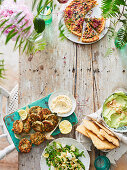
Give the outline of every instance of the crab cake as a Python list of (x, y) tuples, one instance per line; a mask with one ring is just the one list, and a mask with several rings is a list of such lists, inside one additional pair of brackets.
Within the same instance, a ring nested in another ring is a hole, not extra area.
[(43, 132), (44, 128), (44, 124), (40, 121), (36, 121), (32, 123), (32, 127), (34, 131), (39, 132)]
[(19, 134), (22, 133), (23, 127), (23, 122), (19, 120), (17, 120), (13, 123), (13, 127), (12, 132), (13, 130), (15, 134)]
[(54, 127), (58, 124), (58, 116), (54, 115), (56, 114), (52, 114), (50, 115), (45, 119), (48, 120), (49, 120), (53, 123)]
[(39, 112), (39, 116), (41, 117), (41, 121), (42, 120), (46, 119), (47, 115), (48, 115), (52, 114), (50, 110), (46, 108), (44, 108)]
[(32, 143), (36, 145), (40, 145), (44, 140), (45, 138), (44, 134), (40, 133), (41, 132), (37, 132), (33, 134), (31, 134), (30, 139)]
[(19, 150), (22, 152), (27, 153), (31, 151), (32, 145), (30, 141), (28, 139), (24, 138), (20, 140), (19, 145)]
[(54, 128), (54, 123), (53, 125), (52, 121), (48, 120), (44, 120), (42, 123), (44, 124), (44, 131), (47, 132), (51, 132)]
[(23, 132), (25, 133), (29, 133), (29, 132), (31, 128), (30, 124), (28, 120), (27, 119), (24, 123), (23, 121)]

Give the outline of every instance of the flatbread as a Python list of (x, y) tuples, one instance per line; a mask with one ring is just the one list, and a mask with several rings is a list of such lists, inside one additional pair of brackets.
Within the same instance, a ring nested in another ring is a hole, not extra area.
[(98, 138), (95, 134), (90, 131), (88, 131), (88, 135), (89, 135), (95, 147), (100, 150), (112, 149), (116, 148), (116, 146), (106, 140), (103, 140), (103, 141)]
[(100, 132), (100, 128), (94, 123), (91, 121), (84, 119), (83, 122), (85, 127), (89, 130), (96, 134), (101, 140), (102, 140), (106, 139), (98, 132)]
[(112, 136), (107, 133), (102, 129), (100, 129), (100, 134), (104, 137), (110, 142), (111, 142), (118, 147), (119, 147), (119, 141), (116, 137)]
[(88, 128), (87, 130), (83, 124), (79, 125), (76, 129), (76, 131), (77, 131), (82, 134), (89, 138), (90, 138), (87, 132), (88, 132)]
[(104, 132), (106, 132), (110, 135), (115, 136), (111, 131), (101, 124), (94, 119), (93, 119), (96, 124), (101, 128), (104, 130), (106, 131)]

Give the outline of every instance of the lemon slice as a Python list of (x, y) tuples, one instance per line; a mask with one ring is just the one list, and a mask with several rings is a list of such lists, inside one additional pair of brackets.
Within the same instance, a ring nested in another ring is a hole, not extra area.
[(51, 9), (49, 8), (46, 13), (46, 15), (52, 14), (51, 13)]
[(60, 122), (59, 127), (61, 133), (63, 134), (67, 134), (71, 132), (72, 128), (72, 124), (67, 120), (64, 120)]
[(28, 114), (26, 110), (19, 110), (18, 112), (22, 120), (25, 120), (27, 118)]

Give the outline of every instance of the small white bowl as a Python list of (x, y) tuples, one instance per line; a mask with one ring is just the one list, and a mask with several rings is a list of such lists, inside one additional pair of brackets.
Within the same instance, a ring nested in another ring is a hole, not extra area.
[(51, 107), (52, 101), (52, 100), (58, 96), (61, 95), (65, 95), (69, 97), (71, 99), (72, 103), (72, 108), (70, 112), (64, 114), (60, 114), (58, 113), (56, 114), (60, 117), (65, 117), (69, 116), (75, 111), (76, 105), (76, 101), (73, 95), (71, 94), (69, 94), (71, 93), (65, 90), (59, 90), (54, 92), (53, 92), (50, 97), (48, 101), (48, 105), (52, 113), (53, 111)]

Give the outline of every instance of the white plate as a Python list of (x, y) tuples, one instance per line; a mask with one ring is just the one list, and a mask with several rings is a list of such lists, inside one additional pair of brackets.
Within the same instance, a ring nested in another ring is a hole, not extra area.
[[(69, 146), (73, 145), (77, 148), (78, 148), (80, 152), (83, 151), (84, 151), (85, 158), (84, 156), (83, 158), (83, 156), (79, 158), (81, 162), (85, 165), (85, 170), (89, 170), (90, 160), (89, 154), (88, 153), (84, 146), (76, 140), (71, 138), (59, 138), (54, 141), (58, 142), (69, 145)], [(47, 148), (45, 148), (41, 156), (40, 164), (41, 170), (48, 170), (49, 168), (47, 164), (46, 165), (46, 160), (43, 156), (44, 152), (45, 154), (45, 149)], [(53, 142), (53, 141), (49, 144), (50, 146)]]
[(71, 93), (65, 90), (58, 90), (60, 91), (56, 91), (52, 93), (49, 99), (48, 104), (51, 111), (53, 112), (51, 107), (52, 101), (53, 99), (60, 95), (65, 95), (69, 97), (71, 99), (72, 103), (72, 107), (71, 111), (65, 114), (58, 114), (57, 112), (57, 115), (61, 117), (65, 117), (69, 116), (75, 111), (76, 105), (76, 101), (73, 95), (69, 94)]
[[(63, 16), (64, 12), (63, 12), (68, 5), (69, 5), (72, 0), (68, 0), (70, 1), (62, 7), (61, 12), (59, 16), (59, 24), (63, 25), (62, 26), (62, 28), (61, 29), (65, 31), (63, 32), (66, 37), (70, 40), (76, 43), (83, 44), (91, 44), (96, 42), (103, 38), (106, 34), (110, 25), (110, 19), (106, 19), (105, 26), (104, 30), (100, 33), (102, 34), (99, 34), (99, 40), (89, 43), (84, 43), (80, 40), (82, 39), (78, 37), (73, 34), (69, 31), (65, 25), (64, 21), (64, 17)], [(89, 11), (88, 15), (87, 13), (85, 17), (87, 18), (88, 17), (97, 17), (97, 18), (101, 17), (102, 12), (101, 11), (100, 6), (101, 8), (101, 0), (97, 0), (98, 5), (91, 9), (93, 10)], [(85, 23), (84, 21), (84, 25), (85, 27)]]

